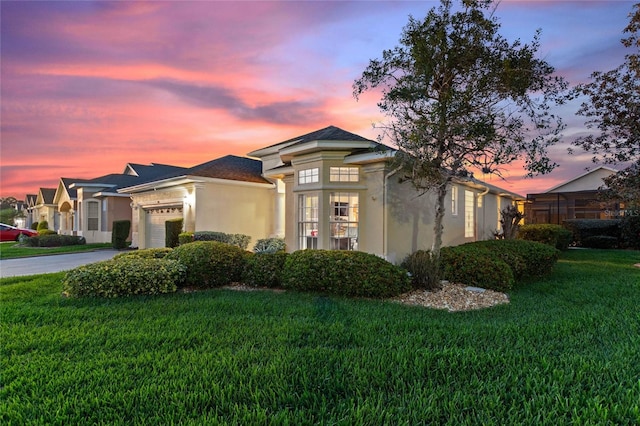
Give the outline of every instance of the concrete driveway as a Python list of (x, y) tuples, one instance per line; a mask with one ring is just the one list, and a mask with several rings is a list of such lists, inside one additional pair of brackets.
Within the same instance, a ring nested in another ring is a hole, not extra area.
[(110, 249), (85, 252), (64, 254), (48, 255), (34, 257), (0, 260), (0, 278), (48, 273), (63, 271), (69, 270), (81, 265), (110, 259), (116, 255), (119, 251)]

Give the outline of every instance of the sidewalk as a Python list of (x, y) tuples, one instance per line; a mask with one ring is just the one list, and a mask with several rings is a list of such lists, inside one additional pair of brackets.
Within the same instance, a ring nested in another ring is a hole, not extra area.
[(0, 278), (50, 273), (69, 270), (81, 265), (110, 259), (115, 256), (118, 252), (117, 250), (107, 249), (109, 250), (99, 250), (88, 252), (49, 255), (43, 256), (0, 260)]

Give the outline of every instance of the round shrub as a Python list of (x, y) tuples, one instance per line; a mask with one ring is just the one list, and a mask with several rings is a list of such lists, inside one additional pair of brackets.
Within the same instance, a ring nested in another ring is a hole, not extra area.
[(439, 259), (433, 256), (430, 250), (419, 250), (405, 257), (401, 265), (401, 266), (407, 270), (411, 275), (412, 284), (414, 288), (435, 289), (440, 287)]
[(39, 222), (36, 221), (31, 224), (30, 229), (35, 230), (37, 231), (39, 223)]
[(618, 247), (618, 239), (615, 237), (604, 235), (600, 235), (596, 236), (592, 236), (585, 238), (582, 242), (582, 246), (587, 248), (608, 249), (614, 249)]
[(160, 259), (164, 258), (174, 250), (171, 248), (166, 247), (162, 248), (154, 248), (134, 250), (123, 252), (118, 254), (114, 256), (114, 259), (125, 257), (131, 257), (151, 259)]
[(183, 232), (178, 235), (179, 245), (187, 244), (193, 242), (194, 240), (194, 233), (192, 232)]
[(286, 249), (286, 245), (284, 239), (280, 238), (268, 238), (266, 239), (262, 239), (258, 240), (254, 246), (253, 251), (256, 253), (264, 253), (266, 252), (271, 253), (280, 251), (284, 251)]
[(53, 230), (45, 229), (41, 229), (37, 231), (39, 236), (57, 235), (57, 232)]
[(36, 231), (47, 230), (48, 230), (48, 221), (45, 220), (43, 221), (38, 222)]
[(376, 297), (382, 298), (396, 296), (411, 289), (410, 280), (405, 270), (375, 255), (362, 252), (321, 250), (301, 250), (291, 254), (286, 258), (282, 281), (285, 288), (297, 290), (320, 292), (340, 295), (353, 296)]
[(221, 286), (240, 281), (245, 261), (245, 251), (239, 247), (215, 241), (198, 241), (176, 247), (166, 258), (179, 261), (188, 268), (185, 285), (196, 287), (212, 287)]
[(538, 242), (552, 246), (560, 250), (567, 250), (573, 239), (573, 232), (563, 227), (563, 226), (551, 224), (530, 224), (520, 226), (517, 237), (519, 239)]
[(559, 250), (549, 245), (533, 241), (523, 240), (488, 240), (464, 244), (474, 246), (488, 250), (491, 255), (500, 259), (509, 265), (512, 270), (515, 280), (525, 279), (532, 277), (541, 277), (550, 273), (557, 260), (559, 255)]
[(187, 268), (177, 261), (162, 259), (149, 259), (127, 256), (77, 267), (67, 272), (63, 280), (63, 294), (72, 297), (103, 297), (107, 298), (143, 294), (157, 294), (175, 292), (179, 284), (184, 280)]
[(268, 287), (273, 288), (282, 286), (282, 278), (285, 262), (289, 254), (282, 251), (276, 252), (261, 252), (247, 256), (242, 279), (243, 283), (250, 286), (261, 287)]
[(502, 260), (488, 253), (486, 249), (471, 245), (462, 245), (454, 247), (443, 247), (441, 250), (441, 265), (444, 278), (453, 282), (476, 286), (487, 289), (503, 292), (512, 289), (514, 282), (514, 275), (509, 265)]

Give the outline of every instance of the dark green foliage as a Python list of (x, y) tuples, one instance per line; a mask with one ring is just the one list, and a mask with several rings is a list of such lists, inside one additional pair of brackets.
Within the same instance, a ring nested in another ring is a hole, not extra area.
[(623, 218), (620, 225), (621, 237), (622, 243), (624, 248), (640, 249), (640, 213), (635, 215), (625, 216)]
[(621, 219), (571, 219), (563, 221), (563, 226), (572, 232), (574, 241), (577, 246), (582, 246), (584, 240), (590, 237), (595, 236), (604, 235), (614, 237), (618, 239), (620, 238), (620, 231)]
[(427, 250), (419, 250), (405, 257), (401, 265), (401, 266), (411, 274), (412, 285), (414, 288), (433, 289), (440, 288), (440, 273), (439, 258), (433, 256), (431, 252)]
[(268, 238), (266, 239), (261, 239), (257, 241), (253, 249), (254, 253), (274, 252), (283, 251), (287, 248), (283, 238)]
[(310, 291), (349, 296), (378, 297), (378, 298), (395, 296), (410, 290), (410, 280), (405, 270), (377, 256), (363, 252), (328, 250), (302, 250), (293, 253), (286, 259), (284, 272), (282, 280), (285, 288), (304, 291)]
[(573, 234), (562, 226), (551, 224), (528, 224), (520, 227), (518, 233), (517, 238), (523, 240), (534, 241), (546, 244), (561, 250), (567, 250), (573, 239)]
[(131, 220), (118, 220), (113, 222), (112, 226), (112, 230), (111, 241), (113, 248), (118, 250), (123, 249), (127, 247), (127, 238), (128, 238), (131, 226)]
[(178, 218), (165, 221), (165, 247), (173, 248), (179, 246), (179, 235), (181, 234), (184, 222), (182, 218)]
[(39, 222), (36, 221), (31, 224), (30, 229), (35, 230), (37, 231), (39, 223)]
[(181, 232), (178, 237), (179, 241), (179, 245), (187, 244), (193, 242), (194, 240), (194, 233), (192, 232)]
[(212, 287), (221, 286), (240, 281), (244, 267), (246, 252), (239, 247), (215, 241), (197, 241), (193, 243), (177, 246), (165, 259), (177, 260), (187, 267), (186, 286), (201, 287)]
[(57, 232), (53, 230), (47, 229), (42, 229), (37, 231), (39, 236), (55, 235)]
[(248, 255), (246, 258), (246, 262), (242, 278), (243, 283), (251, 286), (260, 287), (282, 287), (282, 278), (285, 262), (289, 254), (283, 251), (270, 252), (266, 251)]
[(499, 258), (509, 265), (512, 270), (515, 280), (517, 281), (534, 277), (542, 277), (551, 273), (560, 253), (557, 249), (546, 244), (533, 241), (521, 240), (489, 240), (470, 243), (467, 245), (473, 245), (487, 250), (494, 256)]
[(440, 260), (444, 278), (452, 282), (475, 286), (502, 292), (512, 289), (514, 282), (514, 275), (510, 266), (498, 257), (493, 255), (485, 249), (476, 245), (468, 244), (459, 246), (442, 248)]
[(186, 267), (174, 260), (158, 259), (148, 259), (131, 256), (126, 256), (116, 259), (84, 265), (67, 272), (63, 280), (63, 293), (70, 297), (102, 297), (109, 298), (133, 295), (171, 293), (176, 291), (177, 287), (185, 277)]
[(164, 258), (174, 250), (171, 248), (166, 247), (164, 248), (155, 248), (143, 249), (127, 251), (120, 253), (113, 257), (113, 259), (116, 259), (124, 257), (131, 257), (151, 259), (160, 259)]
[(35, 236), (25, 239), (22, 244), (29, 247), (57, 247), (77, 245), (82, 245), (86, 244), (85, 238), (80, 236), (64, 235), (54, 233), (52, 234), (48, 234)]
[(224, 243), (236, 246), (244, 250), (246, 250), (251, 239), (251, 237), (247, 235), (241, 234), (229, 234), (221, 232), (207, 231), (198, 231), (194, 233), (193, 238), (194, 241), (215, 241)]
[(585, 238), (582, 242), (582, 247), (588, 248), (609, 249), (613, 249), (618, 248), (618, 239), (614, 237), (603, 235), (596, 236), (592, 236)]
[(48, 221), (45, 220), (43, 221), (38, 222), (37, 229), (37, 231), (45, 230), (49, 229), (48, 226)]

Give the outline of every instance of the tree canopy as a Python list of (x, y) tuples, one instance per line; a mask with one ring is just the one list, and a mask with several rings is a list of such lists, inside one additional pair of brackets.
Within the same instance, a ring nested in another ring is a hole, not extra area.
[(437, 197), (432, 251), (438, 256), (441, 244), (445, 208), (444, 201), (447, 189), (453, 179), (465, 179), (474, 170), (500, 174), (501, 167), (521, 159), (529, 176), (550, 171), (556, 166), (547, 156), (547, 148), (558, 141), (563, 127), (561, 119), (551, 113), (550, 104), (560, 103), (567, 84), (562, 78), (554, 75), (554, 68), (543, 60), (537, 59), (540, 31), (535, 34), (531, 43), (524, 44), (518, 40), (510, 43), (499, 34), (500, 25), (491, 13), (492, 0), (462, 0), (459, 11), (454, 12), (452, 0), (442, 0), (440, 7), (431, 9), (422, 21), (410, 17), (401, 35), (400, 46), (382, 52), (382, 59), (373, 59), (353, 86), (355, 99), (368, 90), (379, 88), (383, 92), (378, 106), (390, 121), (379, 126), (383, 131), (382, 139), (387, 138), (399, 149), (395, 158), (404, 176), (421, 194), (434, 189)]

